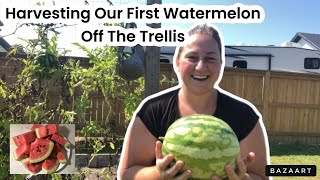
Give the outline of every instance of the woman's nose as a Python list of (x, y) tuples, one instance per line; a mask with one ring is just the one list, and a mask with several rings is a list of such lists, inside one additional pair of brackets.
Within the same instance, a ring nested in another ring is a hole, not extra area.
[(205, 61), (201, 59), (197, 62), (195, 69), (198, 70), (204, 70), (206, 67), (207, 69), (207, 65)]

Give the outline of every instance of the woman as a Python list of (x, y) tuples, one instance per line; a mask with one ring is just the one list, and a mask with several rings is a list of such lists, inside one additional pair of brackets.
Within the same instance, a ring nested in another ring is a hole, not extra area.
[[(157, 94), (146, 99), (142, 102), (137, 110), (133, 119), (128, 128), (123, 146), (118, 172), (118, 179), (188, 179), (192, 174), (191, 170), (187, 170), (182, 173), (178, 173), (183, 166), (183, 161), (177, 161), (173, 166), (169, 167), (169, 164), (173, 162), (173, 155), (168, 155), (162, 158), (161, 151), (162, 144), (158, 141), (158, 137), (164, 136), (168, 127), (177, 119), (184, 116), (195, 114), (204, 114), (213, 115), (225, 121), (232, 127), (236, 134), (240, 143), (240, 157), (236, 158), (237, 169), (234, 171), (230, 164), (225, 167), (229, 179), (267, 179), (264, 172), (265, 167), (269, 162), (269, 148), (264, 126), (260, 115), (251, 104), (242, 101), (219, 88), (218, 84), (222, 76), (224, 64), (224, 46), (216, 29), (205, 24), (196, 26), (189, 31), (189, 35), (185, 42), (185, 44), (176, 50), (174, 61), (174, 67), (179, 79), (180, 84), (178, 86)], [(219, 177), (213, 175), (211, 179), (219, 179)]]

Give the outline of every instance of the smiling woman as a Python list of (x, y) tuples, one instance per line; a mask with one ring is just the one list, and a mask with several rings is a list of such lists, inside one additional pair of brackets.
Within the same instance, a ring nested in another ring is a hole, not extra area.
[[(218, 31), (213, 27), (204, 24), (196, 26), (190, 30), (187, 38), (185, 42), (181, 47), (177, 47), (174, 59), (174, 67), (179, 79), (179, 85), (146, 98), (140, 105), (136, 111), (127, 131), (123, 146), (118, 172), (118, 179), (187, 179), (192, 177), (192, 170), (188, 169), (181, 172), (185, 162), (175, 158), (172, 154), (162, 156), (162, 144), (157, 138), (164, 137), (170, 125), (178, 119), (187, 116), (197, 114), (204, 114), (217, 117), (225, 122), (232, 128), (236, 135), (240, 145), (240, 156), (235, 160), (236, 167), (232, 167), (231, 164), (226, 164), (224, 168), (230, 180), (247, 178), (258, 179), (267, 179), (264, 172), (264, 168), (269, 162), (269, 148), (265, 130), (261, 116), (257, 110), (252, 104), (229, 93), (218, 87), (218, 84), (222, 76), (224, 63), (224, 47)], [(220, 179), (214, 172), (207, 179)], [(259, 141), (259, 146), (255, 145)]]

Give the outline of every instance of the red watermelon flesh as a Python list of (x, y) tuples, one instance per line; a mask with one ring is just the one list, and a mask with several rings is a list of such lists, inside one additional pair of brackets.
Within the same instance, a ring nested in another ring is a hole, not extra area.
[(54, 147), (50, 155), (50, 157), (52, 157), (56, 158), (59, 151), (61, 151), (60, 145), (58, 143), (54, 143)]
[(69, 147), (70, 143), (63, 137), (57, 134), (53, 134), (51, 138), (51, 140), (52, 140), (67, 148)]
[(67, 162), (65, 154), (61, 151), (60, 150), (57, 154), (57, 158), (61, 164), (65, 164)]
[(42, 162), (35, 163), (31, 164), (30, 161), (30, 160), (31, 159), (27, 158), (20, 161), (23, 163), (24, 167), (25, 167), (31, 172), (34, 174), (36, 174), (41, 171), (42, 167)]
[(45, 160), (51, 153), (53, 149), (54, 145), (55, 144), (51, 141), (47, 139), (39, 139), (37, 138), (32, 144), (31, 142), (30, 155), (30, 162), (32, 163), (36, 163)]
[(60, 163), (59, 163), (58, 159), (54, 158), (47, 158), (42, 164), (42, 168), (43, 172), (47, 174), (51, 174), (55, 172), (56, 172), (56, 171), (58, 168)]
[(37, 138), (41, 138), (57, 133), (59, 130), (59, 125), (57, 124), (48, 124), (48, 125), (40, 127), (35, 129), (35, 131)]
[(14, 152), (13, 155), (16, 160), (21, 160), (26, 158), (29, 157), (30, 151), (30, 144), (24, 144), (20, 145)]
[(43, 127), (36, 128), (35, 131), (37, 138), (42, 138), (47, 136), (48, 135), (48, 131), (46, 127), (47, 126), (41, 126)]
[(53, 134), (58, 133), (59, 129), (59, 124), (48, 124), (47, 127), (48, 131), (48, 135), (52, 135)]
[(42, 127), (42, 125), (40, 124), (33, 124), (31, 128), (31, 131), (33, 131), (37, 128)]
[(12, 137), (12, 139), (16, 147), (18, 147), (23, 144), (31, 144), (36, 138), (36, 133), (35, 135), (34, 131), (30, 131), (32, 132), (29, 132), (19, 135)]

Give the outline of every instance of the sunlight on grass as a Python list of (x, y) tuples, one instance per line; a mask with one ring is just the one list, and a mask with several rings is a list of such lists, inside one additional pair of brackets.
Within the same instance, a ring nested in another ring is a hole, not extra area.
[(291, 179), (296, 180), (305, 180), (310, 179), (314, 180), (316, 179), (320, 179), (320, 145), (313, 145), (293, 144), (270, 144), (271, 164), (278, 165), (316, 165), (317, 167), (317, 176), (315, 177), (275, 177), (272, 179), (277, 180), (283, 180), (281, 179), (287, 180)]

